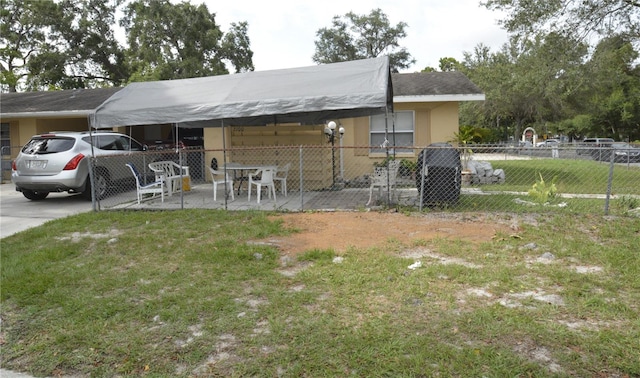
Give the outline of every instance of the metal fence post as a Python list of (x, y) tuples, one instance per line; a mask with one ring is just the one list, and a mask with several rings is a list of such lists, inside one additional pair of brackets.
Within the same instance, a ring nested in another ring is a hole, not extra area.
[(607, 189), (605, 203), (604, 211), (604, 215), (609, 215), (609, 207), (612, 188), (613, 174), (614, 170), (615, 154), (613, 150), (611, 150), (610, 155), (609, 175), (608, 176)]
[(303, 179), (304, 175), (303, 174), (303, 147), (301, 144), (299, 147), (299, 180), (300, 202), (301, 200), (300, 205), (301, 211), (304, 211), (304, 196)]

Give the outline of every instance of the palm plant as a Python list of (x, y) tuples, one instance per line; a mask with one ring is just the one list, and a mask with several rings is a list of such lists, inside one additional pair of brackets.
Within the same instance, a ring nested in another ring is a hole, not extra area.
[(476, 141), (482, 137), (481, 133), (473, 126), (460, 126), (459, 131), (454, 134), (454, 138), (449, 142), (456, 143), (460, 149), (461, 148), (463, 170), (467, 170), (469, 161), (473, 152), (468, 145)]

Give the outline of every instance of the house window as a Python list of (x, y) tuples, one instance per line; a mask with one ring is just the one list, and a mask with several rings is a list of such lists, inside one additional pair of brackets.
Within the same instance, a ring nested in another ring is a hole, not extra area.
[[(387, 136), (389, 146), (396, 146), (395, 153), (412, 153), (414, 149), (410, 148), (414, 145), (414, 111), (398, 111), (393, 114), (395, 126), (395, 131), (392, 121), (387, 125), (388, 129)], [(386, 150), (379, 146), (383, 145), (385, 138), (385, 114), (370, 116), (370, 145), (375, 147), (371, 148), (370, 153), (382, 153)]]

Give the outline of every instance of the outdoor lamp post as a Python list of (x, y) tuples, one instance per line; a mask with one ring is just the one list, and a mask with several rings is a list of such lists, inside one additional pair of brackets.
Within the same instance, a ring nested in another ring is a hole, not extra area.
[(331, 143), (332, 149), (332, 188), (336, 188), (336, 176), (335, 169), (336, 171), (335, 158), (335, 143), (336, 137), (339, 137), (341, 141), (345, 131), (344, 127), (340, 126), (336, 131), (337, 125), (335, 121), (329, 121), (324, 128), (324, 132), (328, 139), (328, 143)]

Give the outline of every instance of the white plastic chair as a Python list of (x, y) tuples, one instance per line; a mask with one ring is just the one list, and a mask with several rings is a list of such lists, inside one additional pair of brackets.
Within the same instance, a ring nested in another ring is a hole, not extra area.
[(386, 190), (393, 189), (395, 193), (396, 183), (397, 170), (395, 169), (384, 167), (375, 167), (373, 176), (371, 178), (371, 184), (369, 190), (369, 200), (366, 205), (368, 206), (372, 202), (373, 192), (374, 188), (378, 188), (379, 195), (384, 188)]
[(395, 175), (396, 177), (399, 170), (401, 164), (401, 160), (390, 160), (388, 163), (389, 172), (395, 177)]
[(156, 181), (159, 177), (164, 176), (165, 185), (168, 190), (168, 194), (170, 197), (174, 193), (181, 191), (183, 187), (183, 179), (190, 180), (189, 166), (182, 166), (172, 161), (156, 161), (148, 164), (149, 168), (156, 174)]
[(152, 194), (153, 198), (158, 192), (161, 196), (161, 201), (164, 202), (165, 182), (163, 177), (156, 178), (157, 181), (147, 184), (142, 184), (141, 176), (135, 166), (131, 163), (124, 164), (130, 169), (135, 178), (136, 184), (137, 196), (137, 200), (138, 204), (140, 204), (144, 194)]
[(233, 179), (227, 174), (223, 171), (214, 170), (211, 166), (209, 169), (212, 176), (213, 192), (214, 201), (218, 200), (217, 199), (217, 195), (218, 185), (222, 185), (225, 190), (230, 193), (231, 199), (234, 200), (233, 185)]
[(273, 179), (275, 181), (280, 182), (281, 193), (283, 193), (285, 197), (286, 195), (287, 197), (287, 180), (288, 172), (291, 166), (291, 163), (286, 163), (282, 168), (278, 168), (276, 172), (276, 174)]
[(260, 203), (261, 195), (261, 190), (264, 185), (266, 187), (270, 198), (272, 192), (273, 194), (274, 201), (276, 201), (276, 194), (274, 180), (275, 172), (276, 170), (272, 168), (264, 168), (256, 171), (252, 174), (249, 174), (248, 196), (248, 200), (250, 203), (251, 197), (252, 186), (255, 185), (257, 192), (257, 203)]

